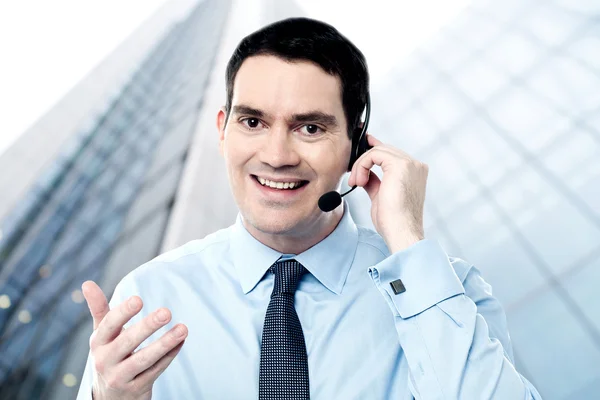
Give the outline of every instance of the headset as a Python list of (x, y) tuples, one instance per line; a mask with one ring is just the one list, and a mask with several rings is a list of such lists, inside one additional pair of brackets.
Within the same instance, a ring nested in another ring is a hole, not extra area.
[[(365, 110), (365, 119), (362, 125), (354, 128), (352, 136), (352, 143), (351, 154), (348, 166), (347, 171), (351, 171), (354, 164), (359, 157), (373, 147), (368, 144), (367, 136), (367, 132), (370, 116), (370, 96), (367, 92), (367, 96)], [(324, 212), (330, 212), (339, 206), (342, 202), (342, 197), (353, 191), (358, 186), (354, 185), (350, 190), (345, 193), (341, 194), (336, 191), (332, 191), (325, 194), (320, 197), (318, 203), (319, 208)]]
[(352, 147), (351, 154), (348, 167), (348, 173), (352, 168), (357, 159), (363, 154), (371, 148), (367, 140), (367, 132), (370, 116), (370, 97), (368, 93), (367, 95), (365, 111), (365, 118), (364, 122), (361, 126), (354, 128), (352, 136)]

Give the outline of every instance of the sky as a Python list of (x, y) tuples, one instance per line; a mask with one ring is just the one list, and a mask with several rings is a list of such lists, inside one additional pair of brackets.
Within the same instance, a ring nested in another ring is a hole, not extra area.
[(161, 0), (14, 0), (0, 2), (0, 52), (2, 60), (0, 64), (0, 153), (60, 99), (78, 82), (166, 1)]
[[(2, 57), (0, 64), (0, 155), (29, 127), (47, 111), (166, 1), (157, 0), (20, 0), (0, 2), (0, 53)], [(434, 33), (471, 1), (464, 0), (296, 0), (308, 15), (331, 23), (356, 44), (364, 53), (368, 61), (373, 83), (388, 72), (412, 50)]]

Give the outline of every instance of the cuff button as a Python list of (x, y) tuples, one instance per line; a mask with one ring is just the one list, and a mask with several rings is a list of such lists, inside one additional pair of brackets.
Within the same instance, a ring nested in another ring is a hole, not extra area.
[(403, 283), (400, 279), (395, 280), (390, 283), (395, 295), (397, 295), (406, 291), (406, 289)]

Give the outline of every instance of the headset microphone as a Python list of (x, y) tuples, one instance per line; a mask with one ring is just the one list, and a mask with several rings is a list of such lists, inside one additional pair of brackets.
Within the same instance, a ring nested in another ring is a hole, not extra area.
[(325, 194), (320, 197), (318, 203), (319, 208), (324, 212), (328, 212), (332, 211), (339, 206), (342, 202), (342, 197), (348, 194), (358, 186), (354, 185), (350, 190), (345, 193), (341, 194), (336, 191), (332, 191)]
[[(371, 148), (368, 143), (366, 133), (370, 115), (370, 98), (368, 94), (367, 95), (365, 115), (365, 120), (362, 126), (355, 129), (352, 139), (352, 146), (351, 155), (348, 167), (348, 171), (351, 171), (354, 162), (365, 152)], [(342, 203), (342, 197), (353, 191), (357, 187), (356, 185), (342, 195), (336, 191), (332, 191), (325, 194), (320, 197), (318, 203), (319, 208), (324, 212), (328, 212), (332, 211)]]

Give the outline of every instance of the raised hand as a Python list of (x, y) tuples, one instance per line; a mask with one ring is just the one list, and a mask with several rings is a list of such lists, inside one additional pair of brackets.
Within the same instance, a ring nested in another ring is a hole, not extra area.
[[(347, 185), (364, 187), (371, 200), (371, 215), (375, 228), (383, 238), (392, 253), (402, 250), (424, 238), (423, 219), (423, 213), (428, 173), (428, 165), (417, 160), (398, 148), (383, 143), (371, 135), (368, 135), (368, 143), (373, 147), (362, 155), (354, 164)], [(383, 173), (382, 181), (371, 169), (375, 165), (380, 166)]]
[(165, 308), (158, 309), (134, 325), (125, 330), (124, 326), (130, 319), (141, 311), (143, 304), (141, 297), (133, 296), (110, 311), (106, 297), (98, 285), (92, 281), (85, 281), (82, 286), (82, 290), (93, 318), (93, 331), (89, 342), (94, 365), (93, 400), (132, 400), (151, 399), (154, 382), (170, 364), (182, 347), (188, 332), (187, 327), (182, 324), (178, 324), (160, 338), (146, 347), (134, 352), (137, 347), (155, 332), (171, 320), (171, 312)]

